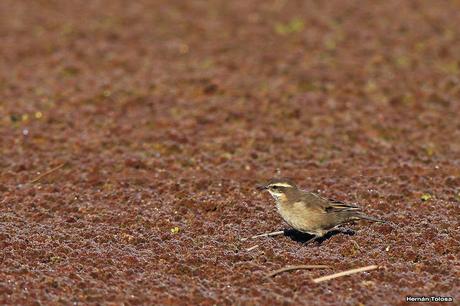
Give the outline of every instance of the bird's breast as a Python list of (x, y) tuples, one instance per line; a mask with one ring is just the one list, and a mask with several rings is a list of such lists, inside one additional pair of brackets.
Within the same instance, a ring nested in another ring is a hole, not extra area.
[(284, 203), (279, 201), (277, 204), (277, 209), (282, 218), (291, 226), (297, 230), (307, 232), (314, 228), (313, 224), (311, 224), (312, 216), (309, 211), (302, 202), (290, 203)]

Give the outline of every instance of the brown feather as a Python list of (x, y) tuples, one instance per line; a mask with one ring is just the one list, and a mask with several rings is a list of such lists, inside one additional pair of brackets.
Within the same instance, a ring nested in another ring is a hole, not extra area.
[(284, 220), (291, 226), (299, 231), (315, 235), (319, 238), (336, 226), (356, 220), (362, 219), (379, 222), (383, 221), (362, 214), (359, 206), (344, 203), (344, 202), (326, 198), (314, 193), (298, 189), (293, 182), (280, 179), (275, 179), (270, 181), (271, 186), (269, 186), (271, 192), (275, 199), (278, 211)]

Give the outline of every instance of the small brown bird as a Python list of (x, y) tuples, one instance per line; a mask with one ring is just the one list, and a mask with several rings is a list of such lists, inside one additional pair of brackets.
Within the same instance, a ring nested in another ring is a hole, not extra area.
[[(293, 228), (301, 232), (313, 235), (317, 238), (323, 237), (326, 233), (334, 229), (339, 225), (353, 221), (362, 219), (377, 222), (386, 222), (361, 213), (361, 209), (357, 206), (343, 203), (344, 202), (328, 199), (320, 196), (314, 193), (299, 189), (290, 179), (272, 179), (267, 183), (256, 187), (260, 190), (267, 190), (275, 200), (277, 209), (284, 220)], [(265, 234), (257, 236), (270, 236), (270, 234)], [(273, 234), (280, 232), (274, 232)]]

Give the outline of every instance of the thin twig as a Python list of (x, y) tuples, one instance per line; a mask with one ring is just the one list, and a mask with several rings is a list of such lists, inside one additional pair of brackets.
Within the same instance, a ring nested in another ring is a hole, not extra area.
[(296, 266), (289, 266), (273, 271), (268, 274), (267, 275), (268, 278), (272, 277), (280, 273), (286, 272), (289, 271), (304, 269), (320, 269), (329, 268), (329, 266), (327, 265), (298, 265)]
[(253, 250), (259, 247), (259, 245), (255, 245), (251, 247), (246, 249), (247, 252), (248, 250), (248, 252)]
[(351, 240), (352, 244), (353, 243), (356, 250), (360, 251), (360, 247), (358, 243), (354, 240)]
[(35, 178), (33, 180), (29, 181), (29, 184), (32, 184), (37, 182), (43, 178), (43, 177), (47, 176), (52, 173), (58, 170), (64, 166), (65, 164), (66, 163), (62, 163), (55, 167), (39, 175)]
[(336, 278), (344, 276), (351, 275), (356, 273), (368, 271), (377, 269), (380, 267), (376, 265), (369, 265), (371, 266), (362, 267), (344, 271), (337, 273), (321, 277), (313, 279), (313, 283), (318, 283)]
[(249, 239), (253, 239), (261, 237), (267, 237), (279, 235), (284, 234), (284, 231), (275, 231), (277, 232), (273, 232), (261, 234), (256, 235), (251, 237), (239, 239), (242, 241), (245, 241)]

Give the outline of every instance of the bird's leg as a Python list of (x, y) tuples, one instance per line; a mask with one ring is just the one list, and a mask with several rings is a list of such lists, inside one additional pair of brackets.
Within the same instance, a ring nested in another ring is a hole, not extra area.
[(318, 237), (319, 236), (313, 235), (311, 238), (303, 242), (303, 245), (306, 246), (310, 244), (314, 241), (317, 241)]
[(242, 238), (241, 241), (245, 241), (249, 239), (253, 239), (263, 237), (268, 237), (280, 235), (285, 233), (284, 229), (283, 231), (278, 231), (266, 233), (255, 235), (251, 237), (246, 238)]
[(304, 243), (305, 246), (313, 242), (316, 242), (317, 245), (320, 245), (324, 240), (328, 232), (329, 231), (316, 231), (318, 232), (310, 233), (310, 234), (314, 236), (308, 240)]

